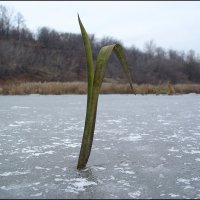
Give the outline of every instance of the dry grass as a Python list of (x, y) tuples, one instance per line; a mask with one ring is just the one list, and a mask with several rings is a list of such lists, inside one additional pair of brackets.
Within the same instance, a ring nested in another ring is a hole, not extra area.
[(174, 86), (175, 92), (181, 94), (193, 93), (200, 94), (200, 84), (177, 84), (175, 85)]
[[(5, 95), (17, 95), (38, 94), (54, 94), (58, 95), (63, 94), (86, 94), (87, 90), (87, 83), (85, 82), (30, 82), (26, 82), (22, 83), (18, 83), (0, 84), (0, 94)], [(200, 84), (178, 84), (174, 85), (168, 84), (157, 85), (143, 84), (139, 85), (133, 84), (134, 92), (131, 91), (129, 84), (107, 83), (103, 83), (101, 89), (101, 94), (129, 94), (133, 93), (138, 94), (167, 94), (171, 95), (176, 94), (180, 94), (195, 93), (200, 94)]]
[(56, 95), (63, 94), (85, 94), (86, 92), (86, 87), (87, 87), (86, 83), (78, 82), (34, 82), (24, 82), (26, 83), (8, 84), (4, 85), (0, 88), (2, 88), (1, 92), (2, 94), (15, 95), (34, 94), (58, 94)]

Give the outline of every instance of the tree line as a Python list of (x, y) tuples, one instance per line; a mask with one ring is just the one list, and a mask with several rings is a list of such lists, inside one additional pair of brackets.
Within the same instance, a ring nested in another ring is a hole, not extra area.
[[(38, 29), (37, 33), (31, 32), (26, 26), (24, 17), (21, 13), (12, 11), (0, 4), (0, 82), (10, 80), (33, 81), (86, 81), (86, 66), (85, 53), (81, 34), (59, 32), (53, 29), (44, 26)], [(150, 41), (145, 44), (144, 50), (141, 50), (133, 46), (129, 48), (124, 47), (131, 74), (134, 82), (139, 84), (143, 83), (158, 84), (167, 83), (169, 82), (174, 84), (179, 83), (200, 83), (200, 58), (191, 50), (186, 53), (183, 51), (178, 51), (173, 49), (165, 50), (164, 48), (156, 46), (155, 41)], [(113, 55), (109, 61), (106, 73), (106, 78), (111, 78), (119, 82), (125, 81), (125, 77), (123, 72), (115, 55)], [(123, 46), (123, 44), (115, 39), (110, 37), (105, 37), (99, 40), (96, 39), (94, 34), (89, 35), (95, 60), (101, 47), (106, 44), (119, 43)]]

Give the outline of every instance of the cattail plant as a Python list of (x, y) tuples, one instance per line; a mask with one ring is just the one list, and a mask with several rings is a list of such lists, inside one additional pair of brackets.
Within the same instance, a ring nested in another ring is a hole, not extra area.
[(87, 64), (87, 76), (88, 80), (87, 97), (87, 106), (84, 131), (82, 141), (77, 168), (77, 169), (81, 169), (85, 168), (91, 151), (94, 133), (97, 109), (98, 99), (99, 94), (101, 85), (103, 80), (108, 60), (112, 52), (114, 52), (118, 58), (124, 70), (130, 84), (131, 89), (133, 90), (132, 82), (124, 52), (120, 44), (113, 44), (102, 47), (97, 57), (96, 63), (96, 67), (94, 70), (92, 51), (88, 35), (80, 19), (79, 14), (78, 17), (79, 25), (81, 30), (83, 41), (85, 49)]

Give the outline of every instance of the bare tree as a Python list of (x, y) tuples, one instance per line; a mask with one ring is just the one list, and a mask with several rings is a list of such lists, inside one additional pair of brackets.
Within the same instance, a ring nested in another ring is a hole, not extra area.
[(22, 28), (25, 28), (25, 20), (22, 14), (18, 12), (15, 16), (16, 29), (18, 34), (18, 40), (22, 39), (21, 38), (21, 32)]
[(144, 50), (147, 55), (152, 58), (155, 54), (156, 50), (156, 45), (154, 41), (153, 40), (149, 40), (151, 41), (146, 42), (144, 46)]

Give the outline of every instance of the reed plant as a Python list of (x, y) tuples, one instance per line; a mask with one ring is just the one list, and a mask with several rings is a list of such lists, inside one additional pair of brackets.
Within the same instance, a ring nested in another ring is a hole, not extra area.
[[(43, 95), (52, 94), (58, 95), (67, 94), (87, 94), (87, 82), (81, 82), (75, 81), (73, 82), (24, 82), (0, 84), (0, 95), (20, 95), (39, 94)], [(169, 90), (169, 86), (166, 82), (165, 84), (154, 85), (150, 84), (133, 84), (134, 93), (144, 95), (148, 94), (165, 95), (171, 95), (184, 94), (193, 93), (200, 94), (200, 84), (171, 84), (172, 88), (172, 91)], [(117, 83), (103, 82), (100, 89), (100, 94), (129, 94), (133, 93), (128, 83)]]
[(87, 33), (78, 14), (79, 27), (80, 26), (82, 36), (85, 49), (87, 64), (87, 76), (88, 80), (87, 91), (87, 107), (85, 120), (85, 124), (81, 147), (78, 162), (77, 169), (81, 169), (85, 168), (90, 155), (91, 150), (92, 146), (95, 127), (98, 99), (100, 90), (104, 76), (108, 60), (112, 52), (114, 52), (118, 58), (120, 62), (123, 67), (124, 71), (127, 76), (131, 89), (133, 90), (132, 82), (124, 52), (120, 44), (113, 44), (105, 46), (101, 48), (97, 57), (96, 64), (96, 68), (94, 68), (93, 58), (92, 51), (89, 38)]

